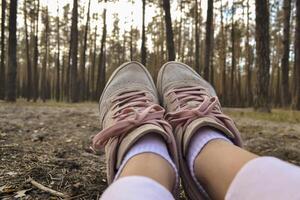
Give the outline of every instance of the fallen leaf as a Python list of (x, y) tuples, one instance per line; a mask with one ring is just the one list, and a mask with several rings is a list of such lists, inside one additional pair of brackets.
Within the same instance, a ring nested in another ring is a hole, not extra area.
[(30, 191), (32, 189), (26, 189), (28, 190), (23, 190), (17, 191), (15, 196), (13, 197), (18, 198), (25, 197), (26, 196), (26, 192)]
[(11, 193), (15, 191), (15, 190), (12, 186), (6, 185), (4, 185), (0, 187), (0, 193)]
[(14, 176), (18, 174), (19, 173), (13, 172), (8, 172), (5, 174), (12, 176)]
[(68, 143), (72, 142), (72, 139), (67, 139), (66, 142)]

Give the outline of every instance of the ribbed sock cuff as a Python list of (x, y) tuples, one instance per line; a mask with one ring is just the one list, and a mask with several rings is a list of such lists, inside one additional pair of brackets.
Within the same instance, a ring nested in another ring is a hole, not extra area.
[(201, 150), (205, 147), (206, 144), (213, 140), (217, 139), (221, 139), (227, 141), (231, 143), (231, 141), (220, 131), (208, 127), (204, 127), (200, 129), (199, 129), (195, 135), (193, 136), (189, 145), (189, 149), (187, 155), (186, 154), (189, 169), (194, 181), (195, 181), (201, 191), (203, 188), (200, 183), (196, 177), (194, 169), (194, 165), (196, 157), (200, 154)]
[(156, 134), (151, 134), (151, 133), (144, 136), (137, 141), (130, 149), (126, 154), (121, 164), (115, 177), (115, 180), (118, 179), (124, 167), (131, 158), (139, 154), (144, 153), (153, 153), (158, 155), (165, 159), (172, 167), (174, 170), (175, 175), (176, 173), (176, 185), (180, 184), (179, 183), (179, 177), (177, 168), (170, 156), (166, 145), (162, 138)]

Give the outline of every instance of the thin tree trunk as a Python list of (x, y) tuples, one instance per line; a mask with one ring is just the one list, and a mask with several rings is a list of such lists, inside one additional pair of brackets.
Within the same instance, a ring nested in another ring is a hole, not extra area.
[(0, 67), (0, 99), (4, 99), (5, 97), (5, 61), (5, 42), (4, 44), (5, 38), (5, 28), (6, 6), (6, 0), (2, 0), (2, 10), (1, 27), (1, 50)]
[(251, 64), (250, 43), (250, 28), (249, 24), (250, 8), (249, 0), (247, 0), (247, 17), (246, 34), (246, 42), (245, 46), (246, 50), (246, 61), (247, 75), (245, 91), (247, 104), (246, 102), (246, 104), (247, 106), (251, 106), (253, 102), (253, 97), (251, 79), (252, 79)]
[(180, 14), (181, 12), (180, 17), (179, 26), (178, 41), (178, 49), (177, 51), (178, 59), (182, 61), (183, 63), (182, 57), (183, 57), (181, 53), (182, 49), (182, 32), (183, 16), (182, 18), (183, 10), (183, 0), (180, 0), (179, 8), (180, 10)]
[[(130, 61), (133, 61), (133, 22), (134, 24), (133, 19), (133, 11), (131, 11), (131, 20), (130, 35)], [(131, 1), (133, 7), (133, 5), (134, 1)]]
[(214, 61), (214, 34), (215, 26), (216, 25), (212, 24), (211, 35), (212, 35), (211, 40), (211, 45), (210, 50), (211, 48), (210, 52), (211, 50), (210, 55), (210, 70), (208, 71), (210, 71), (209, 75), (210, 73), (210, 79), (209, 77), (210, 83), (213, 87), (215, 86), (214, 83), (215, 85), (214, 80), (214, 74), (215, 76), (214, 72), (215, 74), (213, 59)]
[(234, 22), (235, 8), (233, 3), (232, 7), (231, 24), (231, 48), (232, 46), (231, 51), (232, 49), (231, 56), (231, 68), (230, 85), (230, 103), (231, 105), (235, 105), (235, 97), (236, 99), (235, 90), (235, 84), (234, 86), (235, 80), (235, 68), (236, 64), (235, 61), (235, 26)]
[(65, 97), (64, 96), (65, 80), (65, 72), (66, 68), (65, 65), (66, 67), (65, 56), (63, 52), (62, 57), (62, 65), (61, 69), (62, 73), (61, 76), (60, 91), (60, 99), (63, 100), (64, 100)]
[(73, 43), (71, 42), (72, 32), (70, 35), (69, 48), (67, 62), (66, 76), (65, 93), (66, 98), (69, 103), (70, 100), (70, 86), (71, 70), (71, 61), (72, 47)]
[(123, 38), (122, 53), (122, 62), (124, 63), (126, 59), (126, 32), (125, 30), (123, 34)]
[(59, 28), (60, 30), (59, 13), (59, 5), (57, 0), (57, 20), (56, 18), (57, 22), (57, 46), (56, 69), (56, 86), (55, 97), (56, 101), (59, 101), (60, 99), (60, 33)]
[(295, 94), (294, 94), (292, 107), (295, 109), (300, 110), (300, 0), (296, 0), (296, 19), (295, 38), (295, 68), (294, 72), (295, 88)]
[(257, 77), (256, 86), (256, 90), (254, 106), (255, 110), (265, 112), (270, 112), (270, 108), (269, 91), (269, 81), (270, 73), (269, 75), (270, 63), (270, 50), (269, 19), (269, 13), (268, 0), (255, 0), (256, 14), (256, 30), (255, 28), (256, 51)]
[(204, 68), (204, 78), (207, 80), (209, 80), (210, 76), (210, 67), (211, 49), (211, 37), (213, 37), (211, 34), (212, 30), (213, 20), (213, 0), (208, 0), (207, 3), (207, 12), (206, 29), (205, 47), (206, 48), (205, 55), (204, 61), (205, 59)]
[(142, 0), (142, 19), (143, 17), (142, 22), (142, 36), (141, 53), (141, 63), (144, 65), (146, 65), (147, 54), (146, 45), (146, 41), (145, 24), (145, 12), (146, 0)]
[(27, 75), (26, 92), (26, 97), (28, 102), (31, 98), (32, 86), (32, 78), (31, 61), (30, 54), (29, 43), (28, 34), (27, 17), (27, 0), (24, 0), (24, 5), (23, 10), (24, 8), (24, 18), (25, 34), (25, 38), (26, 54), (26, 58), (27, 64), (26, 62), (27, 68)]
[(289, 56), (290, 36), (290, 24), (291, 4), (291, 0), (284, 0), (283, 6), (284, 16), (284, 27), (283, 34), (284, 32), (283, 39), (283, 56), (281, 62), (281, 72), (282, 76), (281, 81), (281, 100), (282, 106), (286, 107), (289, 103), (290, 101), (289, 82)]
[[(100, 53), (99, 57), (98, 70), (97, 89), (96, 94), (97, 92), (97, 98), (98, 100), (105, 86), (106, 78), (106, 65), (105, 61), (106, 57), (105, 52), (105, 47), (107, 30), (106, 25), (106, 7), (103, 12), (103, 29), (101, 43)], [(103, 2), (106, 3), (106, 0)]]
[(97, 51), (96, 53), (97, 47), (97, 26), (95, 26), (94, 39), (94, 45), (93, 56), (92, 61), (91, 72), (90, 76), (91, 75), (91, 96), (94, 100), (95, 96), (95, 75), (96, 63), (96, 59)]
[(48, 47), (49, 25), (48, 6), (46, 9), (46, 16), (44, 24), (45, 24), (45, 39), (44, 37), (45, 52), (43, 60), (42, 71), (41, 88), (41, 98), (43, 102), (45, 102), (47, 98), (47, 77), (50, 77), (48, 76), (47, 75), (48, 56)]
[(10, 6), (9, 27), (9, 31), (8, 52), (8, 70), (7, 74), (6, 95), (6, 100), (11, 102), (15, 102), (16, 100), (16, 87), (17, 67), (17, 59), (16, 55), (17, 41), (16, 33), (17, 17), (17, 0), (11, 0), (10, 2)]
[(198, 4), (198, 0), (195, 0), (195, 67), (196, 71), (200, 74), (201, 69), (200, 68), (200, 46), (199, 29), (200, 29), (199, 24), (199, 15)]
[(39, 17), (39, 10), (40, 4), (39, 0), (37, 0), (37, 8), (35, 5), (36, 10), (37, 10), (35, 22), (35, 32), (33, 46), (34, 44), (33, 62), (33, 83), (32, 87), (33, 93), (33, 98), (34, 102), (36, 102), (38, 98), (38, 82), (39, 84), (38, 75), (38, 58), (39, 54), (38, 43), (38, 37), (39, 29), (38, 31)]
[(276, 106), (280, 106), (281, 104), (280, 98), (281, 94), (280, 85), (280, 73), (279, 62), (276, 62), (277, 79), (276, 86), (275, 100), (275, 104)]
[(222, 85), (221, 83), (222, 89), (222, 101), (225, 105), (227, 103), (227, 99), (226, 76), (226, 45), (226, 31), (224, 27), (224, 23), (223, 8), (223, 2), (221, 1), (221, 34), (222, 42), (221, 53), (222, 71)]
[(176, 57), (174, 45), (173, 34), (172, 23), (170, 9), (170, 0), (163, 0), (163, 6), (165, 13), (165, 19), (166, 33), (166, 37), (168, 53), (168, 60), (170, 61), (174, 61)]
[(77, 72), (78, 60), (77, 56), (78, 52), (78, 2), (77, 0), (73, 0), (72, 20), (71, 29), (71, 39), (70, 41), (72, 45), (69, 46), (73, 47), (71, 49), (71, 58), (70, 79), (70, 101), (73, 103), (78, 101), (77, 84)]
[(79, 84), (80, 82), (80, 92), (79, 96), (81, 101), (85, 100), (86, 99), (85, 94), (86, 94), (85, 90), (86, 88), (86, 84), (85, 73), (86, 75), (85, 68), (86, 58), (87, 42), (87, 38), (89, 29), (90, 13), (90, 4), (91, 0), (89, 0), (88, 4), (87, 19), (85, 27), (85, 29), (83, 41), (83, 45), (81, 58), (80, 69), (80, 79)]

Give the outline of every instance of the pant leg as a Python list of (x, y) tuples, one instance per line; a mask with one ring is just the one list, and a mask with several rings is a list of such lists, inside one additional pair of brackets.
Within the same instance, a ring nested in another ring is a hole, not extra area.
[(225, 199), (230, 200), (241, 200), (239, 199), (248, 200), (252, 200), (256, 199), (263, 200), (300, 200), (300, 168), (288, 163), (272, 157), (261, 157), (253, 160), (247, 163), (238, 173), (231, 184), (227, 192)]
[(127, 176), (129, 177), (124, 177), (119, 179), (109, 186), (103, 194), (100, 199), (103, 200), (142, 200), (140, 199), (147, 200), (172, 200), (174, 199), (171, 193), (164, 187), (157, 182), (149, 178), (140, 176)]

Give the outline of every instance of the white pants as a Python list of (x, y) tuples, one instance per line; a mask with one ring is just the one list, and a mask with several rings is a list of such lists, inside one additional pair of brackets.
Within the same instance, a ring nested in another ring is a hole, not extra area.
[[(275, 158), (271, 157), (260, 157), (248, 162), (238, 173), (232, 182), (227, 192), (225, 199), (230, 200), (252, 200), (256, 199), (263, 200), (300, 200), (300, 168)], [(121, 178), (113, 183), (104, 193), (101, 198), (103, 200), (141, 200), (139, 199), (148, 200), (170, 200), (174, 198), (170, 192), (160, 184), (149, 178), (138, 176), (127, 177)]]

